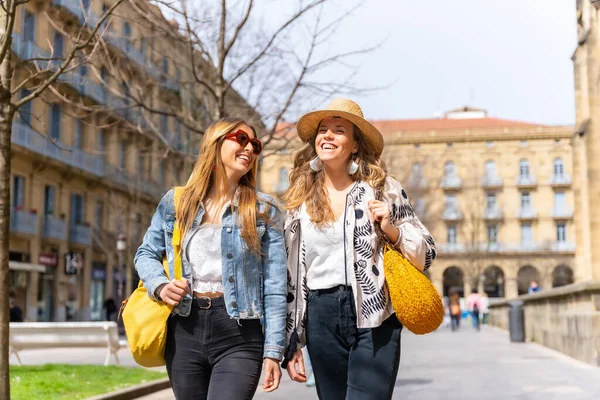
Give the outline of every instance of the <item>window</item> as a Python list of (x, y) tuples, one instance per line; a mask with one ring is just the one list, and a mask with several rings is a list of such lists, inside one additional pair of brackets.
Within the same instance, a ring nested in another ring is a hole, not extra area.
[(141, 38), (140, 41), (140, 52), (142, 55), (145, 60), (146, 58), (146, 43), (145, 38)]
[(61, 126), (61, 106), (58, 104), (51, 104), (50, 109), (50, 120), (49, 127), (50, 125), (50, 130), (49, 134), (51, 139), (58, 141), (60, 140)]
[(454, 225), (450, 225), (448, 226), (447, 235), (447, 243), (450, 244), (456, 244), (457, 240), (457, 233), (456, 226)]
[(421, 179), (423, 176), (423, 169), (421, 163), (414, 163), (412, 166), (412, 177), (415, 179)]
[(95, 220), (94, 222), (97, 229), (102, 229), (103, 225), (104, 215), (104, 203), (101, 199), (96, 202), (95, 215)]
[(181, 122), (177, 119), (175, 119), (175, 129), (174, 133), (173, 142), (174, 146), (178, 149), (180, 148), (181, 138)]
[(121, 140), (119, 144), (119, 168), (121, 169), (125, 169), (126, 165), (126, 144), (125, 140)]
[(83, 223), (84, 219), (84, 200), (82, 196), (78, 194), (71, 194), (71, 226), (74, 226)]
[(177, 83), (179, 83), (181, 80), (181, 72), (179, 68), (180, 67), (175, 67), (175, 78)]
[(567, 233), (566, 224), (564, 223), (557, 223), (556, 226), (556, 238), (557, 242), (566, 242), (567, 240)]
[(22, 29), (23, 40), (26, 42), (35, 42), (35, 28), (36, 26), (35, 15), (27, 11), (24, 11), (23, 24), (23, 31)]
[(144, 157), (142, 152), (138, 153), (137, 173), (137, 174), (139, 178), (143, 178), (144, 176)]
[(105, 102), (107, 100), (108, 88), (108, 72), (103, 66), (100, 71), (101, 84), (102, 90), (102, 97)]
[(487, 177), (493, 177), (497, 176), (496, 171), (496, 165), (494, 161), (488, 160), (485, 164), (485, 173)]
[(15, 175), (13, 178), (12, 206), (16, 208), (21, 208), (24, 206), (25, 184), (25, 178), (22, 176)]
[(46, 185), (44, 191), (44, 215), (54, 215), (55, 213), (55, 205), (56, 189), (54, 186)]
[(492, 141), (488, 141), (487, 143), (486, 141), (486, 146), (487, 148), (491, 148), (493, 147), (493, 143)]
[(564, 164), (561, 158), (558, 158), (554, 160), (554, 176), (557, 177), (562, 178), (564, 175)]
[[(33, 103), (34, 102), (30, 101), (26, 103), (20, 108), (20, 113), (22, 120), (28, 124), (29, 125), (31, 125), (32, 119), (32, 105)], [(21, 89), (19, 93), (20, 100), (30, 95), (31, 93), (32, 92), (26, 89)]]
[(168, 58), (165, 56), (163, 56), (162, 61), (162, 73), (163, 75), (162, 80), (163, 84), (166, 80), (166, 76), (168, 75), (169, 71), (169, 65)]
[(74, 147), (78, 149), (82, 149), (83, 145), (83, 124), (81, 120), (76, 120), (75, 127), (75, 134)]
[(168, 120), (166, 115), (162, 114), (160, 117), (160, 128), (161, 132), (165, 137), (168, 140), (170, 140), (170, 136), (168, 132)]
[(457, 210), (457, 199), (456, 194), (447, 194), (446, 197), (446, 209), (451, 210)]
[(447, 161), (445, 164), (444, 171), (445, 169), (445, 176), (451, 177), (456, 175), (456, 167), (453, 161)]
[(117, 234), (122, 232), (121, 213), (121, 210), (117, 210), (116, 214), (115, 215), (115, 224)]
[(80, 84), (84, 84), (86, 80), (88, 73), (88, 66), (84, 64), (82, 64), (79, 66)]
[(523, 147), (527, 147), (528, 146), (528, 142), (526, 140), (522, 140), (520, 144), (522, 148)]
[(521, 195), (521, 208), (525, 209), (530, 208), (531, 204), (531, 196), (529, 192), (522, 192)]
[(123, 36), (125, 47), (126, 50), (129, 51), (131, 46), (131, 26), (128, 22), (124, 22), (123, 25)]
[(490, 224), (487, 226), (488, 244), (497, 244), (498, 227), (496, 224)]
[(533, 239), (532, 234), (532, 225), (529, 223), (525, 224), (521, 224), (521, 243), (528, 244), (532, 243)]
[(83, 10), (87, 12), (90, 10), (90, 1), (92, 0), (82, 0)]
[(566, 196), (565, 192), (555, 192), (554, 195), (554, 207), (556, 211), (566, 211)]
[(492, 210), (496, 208), (496, 194), (494, 193), (489, 192), (487, 193), (486, 194), (486, 207), (488, 210)]
[(54, 32), (54, 41), (53, 45), (54, 49), (54, 58), (57, 58), (62, 59), (64, 56), (64, 36), (58, 32)]
[(522, 178), (528, 178), (530, 174), (529, 165), (529, 164), (528, 160), (524, 159), (521, 159), (519, 163), (519, 176)]

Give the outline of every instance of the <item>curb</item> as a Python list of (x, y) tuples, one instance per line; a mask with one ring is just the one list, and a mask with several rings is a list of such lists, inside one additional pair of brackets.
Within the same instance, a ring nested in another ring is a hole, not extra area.
[(168, 378), (161, 379), (134, 386), (88, 398), (87, 400), (129, 400), (138, 398), (162, 390), (170, 388), (171, 386)]

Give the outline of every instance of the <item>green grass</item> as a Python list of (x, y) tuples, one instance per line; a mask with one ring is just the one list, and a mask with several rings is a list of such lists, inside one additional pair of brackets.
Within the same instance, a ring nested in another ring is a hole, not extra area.
[(130, 368), (114, 366), (80, 365), (47, 364), (39, 366), (10, 366), (11, 400), (41, 400), (82, 399), (92, 396), (117, 390), (127, 387), (166, 377), (166, 373), (148, 370), (141, 368)]

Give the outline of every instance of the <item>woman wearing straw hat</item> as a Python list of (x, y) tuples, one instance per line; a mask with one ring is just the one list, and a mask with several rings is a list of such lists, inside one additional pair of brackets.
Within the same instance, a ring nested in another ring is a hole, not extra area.
[[(416, 216), (400, 183), (388, 176), (380, 158), (384, 145), (382, 134), (365, 119), (359, 105), (348, 99), (336, 99), (324, 110), (309, 112), (298, 121), (297, 133), (305, 145), (298, 151), (290, 178), (291, 185), (283, 197), (287, 201), (288, 217), (285, 226), (285, 237), (288, 254), (288, 343), (284, 364), (292, 380), (306, 382), (301, 347), (307, 344), (320, 399), (391, 399), (399, 363), (401, 325), (393, 313), (383, 271), (383, 260), (373, 223), (378, 222), (389, 240), (421, 271), (427, 269), (435, 257), (435, 244), (432, 237)], [(383, 192), (382, 202), (375, 200), (377, 190)]]

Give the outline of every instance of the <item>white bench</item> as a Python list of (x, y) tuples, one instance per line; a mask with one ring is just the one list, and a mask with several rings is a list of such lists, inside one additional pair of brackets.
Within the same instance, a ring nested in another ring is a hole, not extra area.
[(101, 347), (106, 348), (107, 352), (104, 365), (109, 365), (111, 354), (115, 356), (116, 363), (120, 364), (117, 353), (120, 348), (117, 323), (109, 321), (105, 322), (36, 322), (10, 323), (9, 338), (9, 348), (10, 354), (15, 354), (19, 367), (21, 363), (18, 351), (29, 349), (67, 348), (88, 347)]

